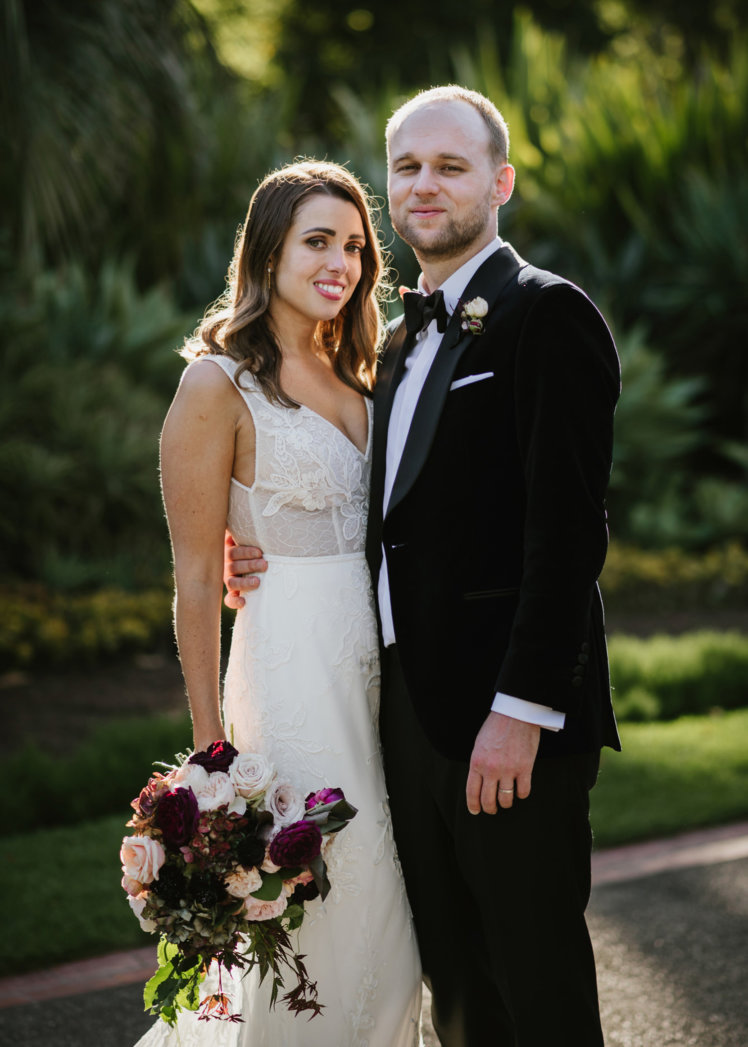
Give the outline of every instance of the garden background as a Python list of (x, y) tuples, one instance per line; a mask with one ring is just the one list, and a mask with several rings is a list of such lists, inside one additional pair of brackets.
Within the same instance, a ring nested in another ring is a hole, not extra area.
[[(624, 391), (617, 415), (615, 461), (609, 500), (612, 546), (602, 581), (609, 617), (613, 678), (625, 752), (606, 756), (592, 809), (598, 847), (743, 817), (748, 813), (748, 239), (744, 232), (748, 207), (748, 33), (739, 1), (539, 0), (520, 8), (492, 0), (436, 1), (382, 0), (363, 9), (342, 0), (43, 0), (6, 0), (2, 12), (0, 226), (0, 695), (3, 721), (1, 787), (7, 800), (0, 845), (2, 892), (15, 898), (0, 955), (0, 972), (16, 971), (144, 941), (119, 888), (117, 853), (129, 803), (153, 765), (189, 745), (190, 733), (171, 633), (169, 548), (158, 488), (157, 435), (183, 365), (175, 350), (223, 288), (227, 263), (250, 196), (264, 172), (299, 155), (325, 157), (349, 164), (385, 204), (384, 123), (394, 107), (417, 88), (453, 80), (492, 96), (509, 120), (518, 187), (499, 229), (523, 255), (579, 282), (599, 304), (614, 330), (622, 361)], [(417, 273), (407, 248), (394, 238), (383, 206), (381, 229), (400, 283), (412, 284)]]

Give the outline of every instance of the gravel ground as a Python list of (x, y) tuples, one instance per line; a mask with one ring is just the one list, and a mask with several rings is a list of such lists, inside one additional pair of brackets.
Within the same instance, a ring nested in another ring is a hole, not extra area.
[[(589, 921), (597, 956), (601, 1000), (607, 1047), (747, 1047), (748, 1033), (748, 858), (695, 868), (673, 870), (620, 883), (596, 886), (589, 911)], [(151, 1022), (141, 1013), (142, 987), (138, 984), (0, 1010), (0, 1043), (30, 1047), (131, 1047)], [(424, 1023), (425, 1047), (439, 1047), (428, 1022)]]

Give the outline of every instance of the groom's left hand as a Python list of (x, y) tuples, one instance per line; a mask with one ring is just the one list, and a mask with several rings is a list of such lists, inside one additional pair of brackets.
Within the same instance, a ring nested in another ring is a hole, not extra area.
[(491, 711), (477, 736), (471, 757), (466, 789), (467, 805), (471, 814), (478, 814), (481, 810), (489, 814), (496, 814), (499, 806), (505, 809), (512, 807), (514, 799), (525, 799), (530, 795), (532, 773), (540, 739), (540, 727)]

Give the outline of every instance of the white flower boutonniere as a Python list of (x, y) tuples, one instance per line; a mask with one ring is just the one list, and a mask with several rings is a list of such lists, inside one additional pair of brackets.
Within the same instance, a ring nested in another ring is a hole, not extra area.
[(468, 331), (474, 335), (479, 335), (483, 333), (484, 327), (482, 318), (486, 316), (488, 311), (488, 304), (482, 297), (477, 297), (469, 301), (460, 303), (461, 309), (460, 316), (462, 329)]

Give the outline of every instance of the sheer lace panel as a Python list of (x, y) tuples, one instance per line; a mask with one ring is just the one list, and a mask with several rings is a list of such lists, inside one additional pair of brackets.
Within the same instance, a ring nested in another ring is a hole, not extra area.
[(198, 358), (212, 360), (223, 369), (240, 393), (253, 419), (256, 436), (255, 481), (250, 489), (232, 477), (227, 526), (238, 543), (258, 545), (267, 556), (312, 557), (358, 553), (364, 550), (368, 497), (372, 432), (372, 404), (367, 399), (368, 433), (365, 455), (333, 424), (309, 408), (293, 409), (269, 402), (253, 377), (246, 371), (236, 380), (237, 362), (227, 357), (208, 355)]

